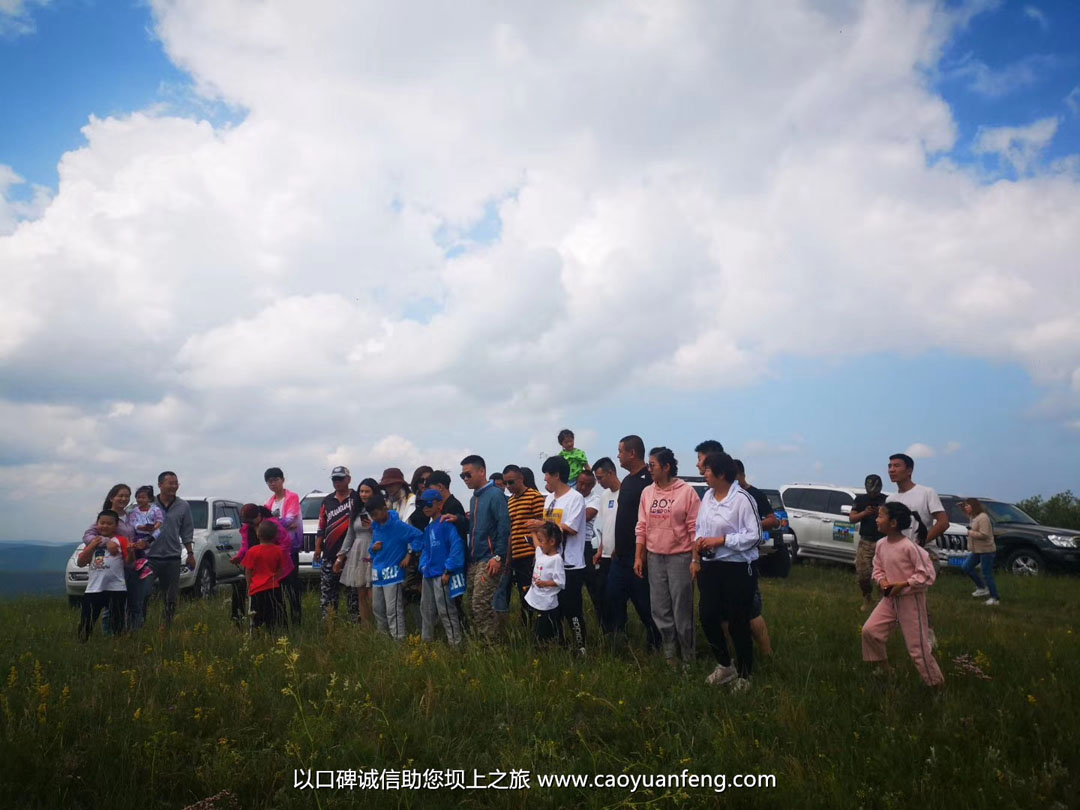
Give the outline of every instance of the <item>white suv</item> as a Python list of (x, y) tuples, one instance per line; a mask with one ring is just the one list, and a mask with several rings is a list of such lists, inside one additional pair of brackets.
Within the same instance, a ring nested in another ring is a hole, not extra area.
[[(190, 507), (194, 528), (192, 549), (197, 563), (193, 571), (186, 564), (186, 551), (181, 545), (180, 556), (181, 563), (180, 590), (193, 589), (193, 593), (203, 599), (210, 596), (216, 583), (228, 582), (244, 577), (244, 568), (231, 562), (230, 558), (239, 551), (241, 543), (239, 527), (241, 503), (227, 498), (184, 498)], [(78, 568), (77, 557), (85, 545), (80, 541), (69, 559), (64, 573), (65, 587), (70, 603), (80, 600), (85, 591), (88, 578), (88, 568)]]
[(301, 514), (303, 522), (303, 545), (299, 553), (299, 566), (298, 571), (300, 579), (318, 579), (321, 573), (320, 566), (313, 566), (313, 559), (321, 505), (328, 493), (319, 491), (313, 491), (301, 498)]
[[(825, 559), (854, 565), (859, 529), (849, 518), (856, 495), (865, 494), (865, 487), (850, 487), (813, 483), (794, 483), (781, 488), (782, 497), (788, 513), (789, 523), (797, 539), (800, 557)], [(966, 548), (967, 527), (952, 522), (939, 546), (949, 547), (954, 544), (959, 548)], [(939, 552), (938, 559), (939, 564), (946, 562)]]

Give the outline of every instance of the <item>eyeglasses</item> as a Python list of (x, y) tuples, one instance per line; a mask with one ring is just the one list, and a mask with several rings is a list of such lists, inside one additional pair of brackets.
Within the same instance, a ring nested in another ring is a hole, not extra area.
[(473, 474), (472, 472), (462, 472), (459, 477), (464, 481), (470, 480)]

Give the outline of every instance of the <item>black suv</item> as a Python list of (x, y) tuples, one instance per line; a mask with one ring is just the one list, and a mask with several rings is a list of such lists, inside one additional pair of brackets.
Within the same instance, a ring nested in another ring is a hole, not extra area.
[[(1040, 575), (1050, 570), (1080, 572), (1080, 531), (1044, 527), (1014, 505), (999, 501), (979, 498), (993, 525), (997, 549), (996, 560), (997, 565), (1014, 574)], [(943, 550), (950, 566), (962, 566), (967, 550), (966, 537), (951, 533), (936, 540), (937, 546)], [(963, 498), (951, 495), (942, 495), (941, 500), (951, 523), (967, 526), (969, 521), (963, 509)]]

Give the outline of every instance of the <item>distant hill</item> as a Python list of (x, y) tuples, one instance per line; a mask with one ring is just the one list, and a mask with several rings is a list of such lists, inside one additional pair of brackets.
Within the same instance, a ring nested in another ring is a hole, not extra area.
[(55, 544), (20, 542), (1, 542), (0, 547), (0, 598), (8, 598), (25, 595), (64, 595), (63, 571), (71, 554), (75, 547), (73, 543)]

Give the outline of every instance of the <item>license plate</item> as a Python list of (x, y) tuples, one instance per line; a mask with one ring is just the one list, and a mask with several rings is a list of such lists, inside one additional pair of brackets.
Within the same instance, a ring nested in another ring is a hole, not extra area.
[(317, 562), (312, 562), (312, 568), (315, 569), (319, 569), (323, 566), (322, 565), (321, 561)]
[(948, 566), (955, 567), (962, 567), (967, 559), (961, 556), (952, 556), (948, 558)]

